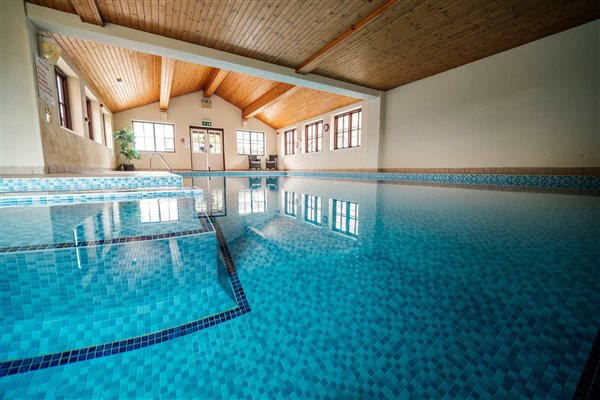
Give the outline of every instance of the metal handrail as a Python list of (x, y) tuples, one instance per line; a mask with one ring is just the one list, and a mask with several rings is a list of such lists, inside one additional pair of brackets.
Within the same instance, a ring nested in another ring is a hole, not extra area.
[(149, 157), (149, 168), (151, 172), (152, 170), (152, 159), (154, 156), (158, 156), (163, 162), (166, 165), (170, 172), (172, 172), (173, 171), (171, 166), (169, 164), (164, 158), (161, 154), (157, 153), (152, 153)]

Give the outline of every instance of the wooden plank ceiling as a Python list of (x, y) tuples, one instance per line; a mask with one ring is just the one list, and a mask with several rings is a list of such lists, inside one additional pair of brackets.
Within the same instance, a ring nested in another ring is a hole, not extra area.
[(55, 34), (54, 37), (66, 55), (83, 74), (91, 87), (103, 100), (113, 113), (160, 101), (160, 108), (167, 109), (170, 98), (210, 88), (220, 97), (276, 129), (304, 120), (359, 101), (358, 99), (309, 89), (301, 89), (286, 85), (295, 90), (274, 96), (280, 86), (285, 84), (230, 71), (222, 71), (209, 67), (181, 61), (167, 59), (151, 55)]
[[(566, 0), (399, 0), (388, 6), (389, 0), (316, 0), (298, 1), (276, 0), (217, 0), (195, 1), (156, 0), (27, 0), (33, 3), (71, 13), (78, 13), (84, 21), (97, 24), (112, 23), (185, 41), (293, 68), (297, 68), (326, 45), (342, 35), (345, 39), (323, 55), (310, 67), (314, 73), (380, 90), (386, 90), (451, 69), (596, 19), (600, 16), (600, 2), (593, 0), (570, 1)], [(361, 24), (370, 15), (378, 15), (346, 39), (344, 33)]]

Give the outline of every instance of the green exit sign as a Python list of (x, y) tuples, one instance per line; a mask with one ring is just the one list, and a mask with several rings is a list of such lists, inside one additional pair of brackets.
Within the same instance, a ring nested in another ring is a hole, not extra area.
[(202, 126), (206, 126), (208, 127), (212, 126), (212, 122), (209, 120), (203, 120), (202, 122)]

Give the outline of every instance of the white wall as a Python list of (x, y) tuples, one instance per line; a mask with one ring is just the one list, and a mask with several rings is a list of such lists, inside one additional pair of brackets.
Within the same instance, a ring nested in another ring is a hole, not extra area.
[[(383, 95), (378, 98), (357, 103), (321, 115), (278, 130), (278, 151), (281, 168), (291, 170), (356, 169), (371, 169), (376, 170), (378, 166), (379, 138), (380, 126), (380, 111), (383, 101)], [(362, 108), (363, 112), (361, 146), (352, 148), (334, 150), (334, 116), (357, 108)], [(306, 153), (304, 147), (305, 124), (323, 119), (324, 124), (329, 124), (329, 131), (323, 133), (323, 151)], [(297, 140), (301, 141), (301, 148), (296, 150), (296, 154), (290, 155), (285, 155), (284, 131), (296, 128)]]
[[(237, 155), (236, 129), (245, 129), (265, 132), (266, 145), (265, 150), (266, 154), (276, 154), (277, 148), (275, 130), (255, 118), (249, 119), (247, 128), (242, 128), (241, 110), (215, 95), (211, 97), (212, 105), (211, 109), (202, 108), (201, 101), (203, 97), (201, 91), (173, 98), (169, 101), (168, 117), (166, 121), (161, 121), (159, 102), (114, 114), (114, 129), (120, 129), (131, 125), (132, 120), (137, 120), (174, 123), (175, 127), (175, 153), (161, 153), (174, 170), (191, 170), (191, 150), (189, 144), (189, 126), (200, 126), (203, 119), (211, 119), (212, 127), (224, 130), (225, 167), (228, 170), (243, 169), (248, 169), (248, 159), (246, 155)], [(134, 165), (139, 169), (149, 169), (148, 156), (153, 152), (142, 152), (142, 160), (134, 160)], [(156, 168), (164, 168), (159, 161)], [(115, 150), (118, 154), (119, 145), (115, 144)], [(117, 163), (122, 164), (124, 160), (118, 159)]]
[(381, 139), (380, 168), (431, 167), (577, 167), (600, 166), (599, 96), (600, 92), (599, 38), (600, 22), (596, 21), (392, 90), (386, 92), (384, 131)]
[(0, 64), (1, 86), (0, 109), (0, 173), (43, 173), (44, 165), (36, 96), (37, 96), (33, 52), (31, 52), (29, 27), (25, 16), (23, 3), (19, 1), (1, 1), (0, 5), (1, 21), (1, 45)]

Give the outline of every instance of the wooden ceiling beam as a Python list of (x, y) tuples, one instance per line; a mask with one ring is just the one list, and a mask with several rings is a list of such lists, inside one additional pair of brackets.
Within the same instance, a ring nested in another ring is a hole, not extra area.
[(95, 0), (69, 0), (70, 4), (75, 11), (83, 22), (94, 24), (100, 26), (104, 26), (104, 22), (97, 6)]
[(242, 118), (245, 119), (253, 117), (267, 109), (289, 97), (297, 91), (300, 87), (284, 83), (278, 83), (276, 86), (254, 101), (242, 110)]
[(203, 87), (203, 97), (208, 98), (212, 96), (218, 88), (229, 72), (218, 68), (213, 68), (211, 71), (209, 76)]
[(319, 65), (325, 55), (341, 44), (351, 36), (381, 15), (385, 11), (398, 2), (398, 0), (389, 0), (357, 23), (351, 26), (339, 36), (331, 41), (299, 65), (295, 70), (297, 73), (304, 74), (310, 73), (312, 71)]
[(175, 65), (175, 60), (167, 57), (161, 57), (161, 72), (160, 95), (160, 110), (166, 111), (168, 108), (170, 97), (174, 71)]

